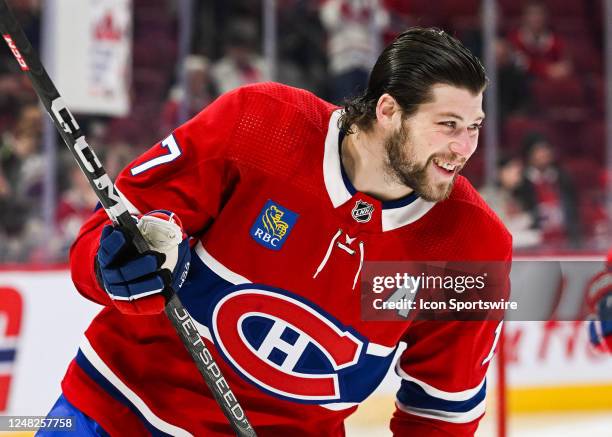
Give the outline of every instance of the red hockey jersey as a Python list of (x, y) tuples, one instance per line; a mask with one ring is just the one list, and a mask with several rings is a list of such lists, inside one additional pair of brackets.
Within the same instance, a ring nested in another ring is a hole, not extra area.
[[(195, 239), (189, 275), (179, 294), (259, 436), (344, 435), (343, 421), (379, 384), (392, 365), (403, 379), (390, 427), (397, 436), (472, 435), (484, 410), (486, 386), (485, 376), (496, 338), (499, 322), (373, 322), (360, 319), (358, 280), (364, 262), (376, 260), (510, 260), (511, 236), (465, 178), (459, 176), (449, 199), (438, 203), (427, 202), (414, 194), (398, 201), (382, 202), (354, 189), (343, 170), (339, 152), (339, 109), (305, 91), (270, 83), (244, 87), (225, 95), (129, 165), (118, 178), (117, 187), (134, 214), (162, 208), (179, 214), (186, 232)], [(93, 266), (101, 229), (109, 221), (101, 209), (85, 224), (71, 251), (72, 276), (78, 290), (86, 297), (106, 306), (88, 328), (83, 342), (61, 385), (67, 399), (114, 435), (227, 435), (233, 433), (165, 316), (124, 316), (116, 310), (97, 282)]]

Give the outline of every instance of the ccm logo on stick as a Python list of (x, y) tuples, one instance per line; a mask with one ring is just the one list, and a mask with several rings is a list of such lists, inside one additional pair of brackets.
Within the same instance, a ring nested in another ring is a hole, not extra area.
[(12, 38), (9, 34), (3, 34), (3, 37), (12, 52), (18, 63), (22, 71), (29, 71), (29, 68), (25, 60), (16, 46)]

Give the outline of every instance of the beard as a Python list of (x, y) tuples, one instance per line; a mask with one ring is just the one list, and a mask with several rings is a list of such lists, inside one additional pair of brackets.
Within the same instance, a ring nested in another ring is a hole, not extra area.
[(432, 161), (437, 158), (443, 161), (455, 162), (459, 162), (458, 155), (452, 152), (447, 155), (443, 154), (435, 154), (430, 156), (424, 164), (420, 166), (416, 160), (415, 145), (410, 138), (408, 130), (403, 123), (401, 128), (389, 135), (384, 144), (387, 155), (386, 164), (386, 172), (393, 180), (413, 189), (420, 197), (427, 201), (436, 202), (447, 199), (450, 195), (457, 175), (459, 171), (465, 163), (464, 160), (451, 180), (447, 182), (440, 182), (434, 183), (428, 175), (428, 169), (431, 165), (435, 165)]

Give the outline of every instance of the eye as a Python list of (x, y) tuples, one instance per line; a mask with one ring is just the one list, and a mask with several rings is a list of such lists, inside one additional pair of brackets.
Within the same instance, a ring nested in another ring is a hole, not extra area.
[(483, 124), (481, 123), (477, 124), (474, 124), (468, 127), (469, 130), (473, 132), (479, 131), (481, 128), (482, 130)]
[(455, 121), (443, 121), (445, 122), (441, 122), (437, 124), (447, 127), (451, 129), (455, 129), (457, 125)]

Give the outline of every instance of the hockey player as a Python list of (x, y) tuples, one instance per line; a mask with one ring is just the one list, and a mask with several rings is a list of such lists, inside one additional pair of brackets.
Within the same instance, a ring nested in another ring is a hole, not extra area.
[(480, 62), (453, 37), (436, 29), (412, 29), (400, 35), (382, 53), (372, 71), (366, 92), (340, 109), (305, 91), (273, 83), (246, 86), (224, 95), (129, 165), (118, 178), (117, 186), (154, 250), (139, 256), (121, 229), (111, 227), (103, 210), (97, 211), (82, 229), (71, 251), (72, 278), (81, 295), (105, 306), (87, 330), (81, 346), (62, 383), (62, 394), (50, 415), (75, 415), (81, 435), (232, 435), (232, 431), (162, 311), (165, 303), (159, 291), (173, 283), (259, 436), (344, 436), (343, 422), (378, 385), (392, 366), (402, 378), (390, 427), (397, 436), (473, 435), (484, 412), (486, 387), (485, 376), (499, 333), (499, 322), (419, 321), (367, 322), (359, 317), (359, 279), (365, 261), (383, 260), (508, 261), (511, 257), (511, 236), (460, 171), (475, 151), (483, 117), (482, 100), (487, 78)]
[(589, 323), (589, 334), (591, 342), (597, 350), (612, 354), (612, 247), (608, 253), (606, 263), (604, 270), (597, 274), (588, 284), (587, 291), (586, 301), (593, 318)]

